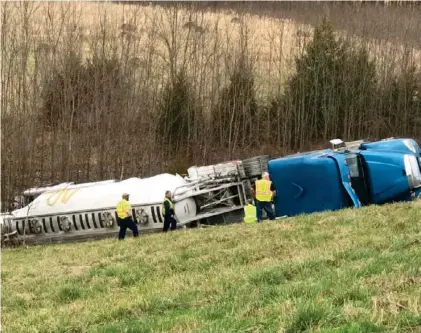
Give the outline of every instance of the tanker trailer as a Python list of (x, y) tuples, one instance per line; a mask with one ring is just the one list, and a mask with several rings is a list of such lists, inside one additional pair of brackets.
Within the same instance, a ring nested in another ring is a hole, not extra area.
[[(95, 183), (77, 184), (63, 184), (51, 187), (46, 191), (42, 191), (33, 201), (23, 208), (12, 211), (9, 216), (4, 218), (2, 229), (2, 235), (14, 235), (28, 244), (53, 243), (114, 236), (118, 233), (115, 207), (124, 192), (129, 193), (134, 221), (138, 224), (140, 233), (161, 230), (163, 226), (163, 218), (161, 208), (166, 189), (172, 191), (189, 183), (179, 175), (162, 174), (148, 178), (132, 178), (118, 182), (108, 181)], [(175, 201), (175, 210), (179, 227), (192, 221), (196, 215), (196, 204), (191, 191), (186, 191), (183, 198)]]
[(25, 191), (23, 195), (31, 197), (32, 201), (24, 207), (13, 211), (3, 219), (2, 237), (10, 239), (9, 243), (16, 243), (16, 238), (29, 244), (56, 243), (117, 236), (118, 230), (115, 208), (124, 192), (129, 193), (134, 221), (138, 225), (140, 233), (158, 231), (163, 229), (163, 218), (161, 210), (165, 192), (169, 189), (173, 194), (174, 206), (178, 226), (240, 222), (243, 216), (243, 206), (249, 197), (248, 192), (249, 182), (243, 168), (241, 161), (232, 161), (214, 165), (189, 169), (189, 176), (183, 178), (179, 175), (163, 174), (148, 178), (132, 178), (117, 182), (112, 180), (81, 184), (65, 183), (44, 188), (36, 188)]

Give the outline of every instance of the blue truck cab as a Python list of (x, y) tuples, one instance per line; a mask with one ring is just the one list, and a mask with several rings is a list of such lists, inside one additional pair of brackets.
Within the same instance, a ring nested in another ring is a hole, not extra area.
[(276, 188), (275, 207), (276, 215), (281, 216), (285, 215), (292, 216), (299, 214), (341, 209), (348, 207), (359, 207), (374, 204), (381, 204), (398, 201), (410, 201), (421, 192), (420, 149), (417, 143), (411, 139), (394, 139), (375, 142), (364, 142), (355, 147), (340, 149), (329, 149), (290, 156), (269, 161), (268, 170), (271, 178)]
[[(421, 195), (421, 187), (418, 178), (419, 175), (414, 164), (417, 164), (420, 171), (421, 169), (421, 149), (415, 140), (408, 138), (392, 138), (374, 142), (364, 142), (359, 147), (360, 150), (382, 153), (386, 152), (387, 154), (394, 153), (401, 153), (407, 155), (405, 158), (407, 168), (406, 171), (408, 178), (409, 185), (412, 190), (402, 197), (396, 199), (395, 201), (410, 201)], [(413, 157), (409, 158), (409, 154), (416, 158), (416, 163)]]
[(415, 140), (408, 138), (391, 138), (383, 140), (374, 142), (362, 142), (359, 146), (359, 150), (384, 151), (393, 151), (406, 153), (410, 154), (414, 154), (417, 158), (419, 160), (421, 156), (421, 150), (419, 146)]

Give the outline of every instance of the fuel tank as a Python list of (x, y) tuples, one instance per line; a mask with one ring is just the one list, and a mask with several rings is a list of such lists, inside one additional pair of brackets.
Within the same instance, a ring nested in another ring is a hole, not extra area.
[[(134, 219), (139, 226), (140, 231), (144, 230), (161, 229), (163, 224), (162, 205), (166, 190), (173, 192), (176, 188), (186, 185), (187, 181), (178, 175), (163, 174), (148, 178), (130, 178), (122, 181), (112, 182), (103, 182), (79, 184), (62, 184), (48, 188), (25, 207), (12, 211), (8, 218), (9, 229), (15, 229), (19, 235), (31, 238), (45, 239), (49, 237), (54, 238), (76, 238), (80, 235), (93, 236), (97, 234), (115, 232), (118, 228), (116, 221), (115, 207), (120, 200), (123, 193), (130, 194), (129, 200), (132, 206)], [(179, 225), (183, 225), (183, 221), (192, 220), (196, 215), (196, 204), (194, 198), (189, 197), (179, 200), (175, 199), (175, 212)]]
[[(141, 179), (139, 178), (131, 178), (119, 182), (109, 183), (91, 183), (72, 185), (58, 185), (39, 195), (35, 200), (25, 207), (12, 212), (12, 215), (17, 218), (29, 216), (50, 215), (64, 214), (73, 212), (94, 210), (113, 209), (121, 198), (122, 193), (130, 193), (129, 199), (132, 206), (153, 205), (161, 205), (164, 199), (165, 191), (168, 190), (172, 192), (178, 187), (187, 183), (180, 175), (162, 174), (153, 177)], [(180, 221), (195, 215), (194, 200), (186, 199), (176, 203), (177, 216)], [(189, 204), (189, 210), (184, 210), (182, 206)]]

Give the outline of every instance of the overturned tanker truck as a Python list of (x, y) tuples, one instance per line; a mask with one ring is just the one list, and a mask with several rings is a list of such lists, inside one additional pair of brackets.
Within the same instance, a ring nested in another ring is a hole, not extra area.
[(173, 194), (178, 227), (192, 227), (202, 224), (230, 223), (241, 221), (243, 217), (243, 207), (247, 199), (251, 197), (251, 182), (267, 169), (268, 156), (259, 156), (243, 161), (233, 161), (209, 166), (188, 168), (188, 176), (183, 178), (179, 175), (163, 174), (148, 178), (132, 178), (121, 181), (110, 180), (83, 184), (65, 183), (53, 186), (28, 189), (23, 194), (28, 201), (25, 207), (13, 211), (2, 216), (2, 245), (19, 243), (36, 244), (66, 242), (115, 236), (118, 230), (115, 207), (124, 192), (130, 193), (133, 217), (141, 233), (163, 230), (163, 218), (161, 209), (165, 191), (170, 190)]
[(164, 174), (144, 179), (132, 178), (121, 181), (110, 180), (101, 182), (80, 184), (66, 183), (54, 186), (27, 190), (23, 193), (32, 200), (24, 207), (2, 216), (2, 245), (15, 244), (23, 241), (27, 244), (55, 243), (116, 236), (117, 229), (115, 206), (124, 191), (130, 194), (134, 220), (138, 224), (140, 232), (150, 232), (161, 230), (163, 226), (161, 207), (165, 190), (173, 191), (178, 227), (193, 227), (199, 224), (214, 224), (240, 222), (244, 217), (243, 208), (247, 201), (252, 198), (251, 185), (264, 171), (268, 171), (277, 191), (274, 202), (276, 216), (294, 216), (299, 214), (402, 201), (410, 201), (418, 198), (421, 192), (421, 149), (414, 139), (391, 139), (372, 142), (358, 141), (346, 142), (336, 139), (331, 141), (332, 149), (307, 152), (270, 160), (268, 156), (259, 156), (246, 160), (228, 162), (209, 166), (188, 168), (188, 176)]

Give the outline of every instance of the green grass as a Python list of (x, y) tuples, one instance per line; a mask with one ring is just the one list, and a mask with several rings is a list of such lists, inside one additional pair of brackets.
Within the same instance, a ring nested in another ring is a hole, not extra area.
[(412, 203), (311, 215), (254, 225), (242, 224), (145, 236), (138, 239), (129, 238), (122, 242), (109, 240), (86, 243), (23, 248), (6, 251), (2, 253), (2, 327), (4, 332), (86, 332), (101, 333), (124, 332), (310, 332), (336, 333), (379, 332), (421, 332), (421, 239), (420, 234), (421, 204)]

